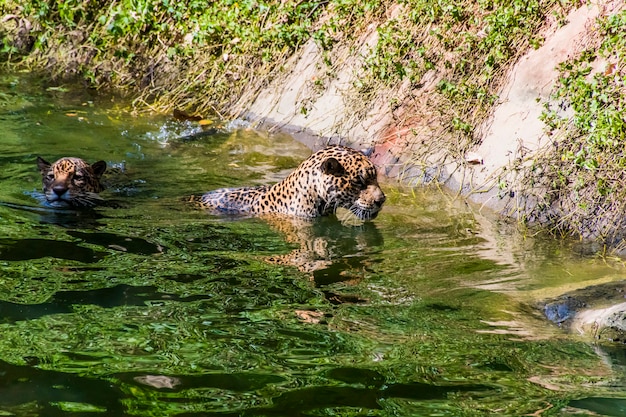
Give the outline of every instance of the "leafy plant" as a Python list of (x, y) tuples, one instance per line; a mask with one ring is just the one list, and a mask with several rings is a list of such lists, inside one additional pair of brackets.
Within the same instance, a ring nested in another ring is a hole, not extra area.
[[(566, 177), (565, 181), (552, 182), (547, 194), (551, 201), (558, 201), (562, 212), (572, 211), (573, 215), (567, 217), (567, 221), (558, 224), (556, 228), (585, 236), (597, 234), (603, 240), (615, 241), (623, 231), (626, 208), (621, 202), (626, 198), (625, 152), (626, 140), (626, 92), (625, 88), (626, 74), (620, 61), (626, 50), (626, 10), (597, 21), (598, 33), (598, 46), (584, 51), (578, 56), (561, 64), (559, 82), (549, 102), (544, 103), (545, 110), (542, 115), (550, 134), (555, 136), (554, 163), (550, 164), (547, 177)], [(597, 225), (597, 221), (602, 223), (597, 233), (591, 229)], [(576, 185), (572, 191), (570, 184)], [(599, 220), (592, 220), (600, 215)]]

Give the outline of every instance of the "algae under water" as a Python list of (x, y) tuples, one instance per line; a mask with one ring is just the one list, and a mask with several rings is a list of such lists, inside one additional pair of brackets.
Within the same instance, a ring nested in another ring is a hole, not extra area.
[[(549, 323), (532, 304), (535, 299), (555, 294), (572, 283), (608, 279), (621, 273), (620, 268), (581, 254), (567, 243), (520, 236), (506, 225), (486, 219), (461, 202), (434, 190), (409, 188), (383, 180), (388, 200), (377, 220), (362, 225), (343, 220), (343, 214), (302, 225), (297, 222), (280, 231), (261, 219), (214, 216), (185, 203), (185, 197), (220, 187), (276, 182), (311, 153), (288, 135), (254, 131), (241, 122), (214, 121), (210, 129), (160, 116), (132, 116), (117, 107), (115, 99), (89, 96), (85, 91), (48, 86), (26, 74), (0, 76), (0, 383), (0, 413), (4, 415), (79, 416), (339, 415), (402, 416), (435, 415), (566, 415), (584, 411), (608, 415), (624, 415), (624, 353), (619, 347), (598, 347)], [(74, 155), (92, 162), (102, 159), (121, 170), (102, 196), (116, 204), (80, 211), (52, 209), (41, 203), (40, 178), (35, 161), (38, 154), (48, 160)]]

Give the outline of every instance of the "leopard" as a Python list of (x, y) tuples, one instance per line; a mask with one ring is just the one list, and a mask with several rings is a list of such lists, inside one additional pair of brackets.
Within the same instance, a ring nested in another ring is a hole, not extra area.
[(217, 189), (201, 195), (199, 202), (201, 206), (220, 213), (256, 215), (278, 214), (308, 219), (335, 214), (338, 208), (345, 208), (360, 220), (368, 221), (377, 217), (387, 198), (378, 183), (376, 167), (363, 152), (343, 145), (330, 145), (312, 154), (284, 179), (276, 184)]
[(105, 188), (101, 181), (102, 176), (107, 168), (106, 162), (101, 160), (91, 164), (80, 158), (74, 157), (63, 157), (51, 163), (39, 156), (37, 156), (37, 164), (42, 176), (43, 192), (47, 203), (53, 207), (79, 208), (92, 207), (102, 203), (101, 193)]

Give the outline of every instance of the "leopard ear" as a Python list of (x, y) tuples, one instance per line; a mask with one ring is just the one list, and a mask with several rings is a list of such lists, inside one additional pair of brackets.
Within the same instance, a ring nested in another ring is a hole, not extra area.
[(321, 165), (321, 169), (323, 173), (330, 175), (336, 176), (340, 176), (344, 174), (345, 170), (338, 160), (332, 157), (325, 160)]
[(102, 176), (106, 170), (107, 166), (105, 161), (101, 160), (92, 164), (91, 167), (93, 169), (94, 173), (98, 178)]
[(37, 158), (37, 164), (39, 169), (42, 174), (46, 173), (49, 169), (51, 165), (50, 163), (39, 156)]

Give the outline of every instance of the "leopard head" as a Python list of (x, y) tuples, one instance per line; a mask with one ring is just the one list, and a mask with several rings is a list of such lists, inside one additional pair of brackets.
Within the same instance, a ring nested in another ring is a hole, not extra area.
[(358, 218), (362, 220), (370, 220), (376, 218), (384, 203), (386, 198), (377, 181), (377, 170), (370, 160), (362, 152), (341, 146), (330, 146), (318, 153), (317, 163), (312, 167), (313, 171), (317, 171), (320, 176), (319, 196), (325, 201), (323, 212), (334, 212), (336, 208), (341, 207), (349, 210)]
[(98, 161), (91, 165), (79, 158), (69, 157), (62, 158), (51, 164), (39, 156), (36, 161), (42, 176), (43, 192), (48, 203), (54, 206), (63, 207), (92, 207), (102, 201), (99, 193), (105, 189), (100, 180), (106, 169), (106, 161)]

